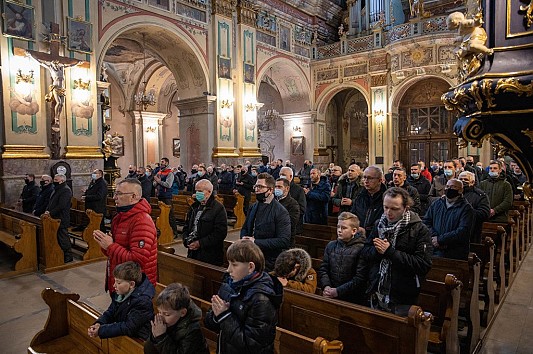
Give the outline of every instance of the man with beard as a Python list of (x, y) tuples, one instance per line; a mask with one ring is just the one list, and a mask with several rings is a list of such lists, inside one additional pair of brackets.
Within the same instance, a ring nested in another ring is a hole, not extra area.
[(331, 188), (325, 177), (321, 177), (320, 171), (316, 168), (313, 168), (310, 173), (310, 179), (311, 185), (307, 188), (303, 188), (306, 195), (307, 205), (306, 212), (304, 216), (304, 222), (314, 224), (318, 224), (327, 225), (328, 208), (328, 204), (330, 197)]
[(350, 211), (353, 203), (357, 195), (362, 188), (361, 183), (361, 175), (362, 175), (360, 167), (355, 164), (351, 164), (348, 169), (348, 172), (340, 177), (338, 181), (338, 185), (337, 190), (335, 194), (332, 199), (333, 201), (333, 205), (339, 207), (339, 212)]
[(240, 233), (242, 239), (247, 239), (251, 240), (260, 248), (264, 255), (265, 259), (265, 270), (268, 272), (273, 270), (276, 258), (283, 251), (290, 247), (291, 233), (291, 222), (289, 213), (274, 197), (275, 181), (273, 177), (267, 173), (258, 174), (257, 182), (254, 186), (257, 202), (252, 205)]

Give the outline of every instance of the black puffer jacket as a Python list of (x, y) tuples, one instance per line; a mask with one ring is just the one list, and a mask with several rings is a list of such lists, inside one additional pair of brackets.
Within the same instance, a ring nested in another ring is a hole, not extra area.
[(338, 299), (348, 301), (355, 303), (361, 303), (364, 288), (358, 288), (355, 279), (356, 272), (360, 254), (365, 242), (365, 236), (358, 233), (351, 240), (346, 243), (340, 240), (330, 241), (326, 247), (321, 265), (318, 271), (319, 285), (322, 289), (328, 286), (337, 289)]
[(277, 311), (281, 305), (283, 289), (278, 280), (273, 280), (269, 274), (263, 272), (253, 277), (238, 289), (234, 290), (229, 285), (229, 274), (226, 275), (218, 294), (222, 299), (230, 303), (229, 310), (217, 316), (210, 310), (206, 316), (205, 325), (211, 329), (220, 331), (217, 354), (273, 354), (277, 320)]
[(359, 219), (361, 227), (365, 228), (366, 235), (369, 235), (375, 224), (379, 219), (383, 213), (383, 195), (386, 190), (385, 185), (381, 184), (380, 190), (373, 195), (370, 195), (366, 188), (363, 187), (357, 196), (352, 206), (351, 212), (355, 214)]
[(171, 327), (167, 328), (166, 333), (155, 338), (151, 333), (149, 338), (144, 345), (144, 354), (164, 354), (168, 353), (177, 354), (187, 354), (191, 353), (198, 354), (208, 354), (209, 352), (207, 344), (202, 332), (200, 324), (202, 313), (201, 309), (191, 300), (189, 307), (187, 309), (187, 314)]
[[(204, 206), (203, 211), (198, 221), (197, 230), (197, 237), (201, 247), (197, 250), (188, 250), (188, 257), (215, 265), (222, 266), (223, 262), (224, 247), (223, 243), (227, 235), (227, 216), (225, 208), (221, 203), (214, 199), (214, 195), (211, 195)], [(194, 229), (194, 222), (200, 206), (200, 202), (196, 201), (189, 210), (183, 232), (183, 246), (188, 247), (188, 238)]]
[(376, 227), (367, 240), (361, 256), (361, 260), (358, 270), (358, 282), (364, 282), (365, 274), (369, 281), (369, 285), (367, 289), (367, 295), (369, 296), (376, 292), (380, 277), (379, 273), (380, 263), (383, 258), (388, 258), (391, 262), (391, 290), (390, 294), (391, 302), (395, 304), (409, 305), (416, 304), (420, 290), (420, 285), (431, 268), (432, 262), (432, 245), (429, 231), (416, 213), (411, 212), (410, 221), (406, 228), (399, 232), (396, 241), (395, 247), (389, 247), (383, 255), (379, 254), (376, 250), (373, 243), (373, 239), (379, 236)]
[(152, 299), (155, 294), (155, 289), (144, 273), (142, 281), (133, 291), (130, 296), (120, 303), (116, 301), (117, 295), (115, 291), (112, 295), (113, 300), (109, 308), (100, 316), (96, 322), (101, 324), (98, 334), (100, 338), (108, 338), (126, 335), (135, 338), (147, 339), (151, 332), (151, 326), (150, 322), (154, 317)]

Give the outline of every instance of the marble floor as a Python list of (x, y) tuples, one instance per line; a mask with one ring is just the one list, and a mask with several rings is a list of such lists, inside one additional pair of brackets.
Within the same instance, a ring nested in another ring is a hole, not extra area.
[[(22, 354), (27, 352), (27, 348), (33, 336), (42, 329), (46, 321), (48, 313), (48, 308), (41, 298), (39, 293), (48, 286), (66, 292), (75, 292), (81, 295), (81, 300), (102, 311), (106, 309), (110, 302), (109, 296), (104, 290), (105, 269), (106, 261), (102, 261), (66, 270), (47, 274), (35, 273), (13, 278), (0, 280), (0, 291), (3, 295), (0, 304), (0, 352), (4, 354)], [(508, 293), (495, 321), (485, 336), (481, 353), (485, 354), (524, 353), (533, 353), (533, 292), (530, 285), (533, 281), (533, 252), (529, 252), (522, 264), (516, 279)], [(178, 254), (185, 254), (185, 250), (180, 243), (174, 246)], [(236, 235), (229, 235), (230, 239), (236, 238)]]

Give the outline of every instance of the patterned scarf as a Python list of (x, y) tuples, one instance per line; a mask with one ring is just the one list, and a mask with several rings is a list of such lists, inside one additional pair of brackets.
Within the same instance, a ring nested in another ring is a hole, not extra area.
[[(395, 247), (397, 237), (402, 230), (410, 223), (410, 211), (406, 209), (401, 219), (394, 223), (389, 223), (384, 213), (378, 224), (378, 234), (380, 239), (386, 239), (390, 242), (390, 247)], [(391, 276), (390, 268), (391, 262), (388, 258), (383, 258), (380, 263), (379, 271), (380, 277), (377, 292), (378, 301), (387, 309), (390, 300)]]

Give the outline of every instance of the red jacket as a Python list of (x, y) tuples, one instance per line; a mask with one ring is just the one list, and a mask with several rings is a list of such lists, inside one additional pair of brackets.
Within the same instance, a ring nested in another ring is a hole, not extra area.
[(114, 283), (113, 270), (117, 265), (127, 261), (134, 261), (140, 264), (143, 272), (146, 274), (151, 283), (155, 286), (157, 281), (157, 234), (155, 225), (150, 215), (151, 207), (143, 197), (134, 207), (128, 211), (119, 213), (113, 218), (111, 230), (114, 241), (103, 253), (108, 257), (107, 270), (107, 286), (106, 290), (114, 291)]
[(428, 169), (425, 169), (421, 171), (421, 175), (427, 179), (431, 184), (432, 181), (432, 176), (430, 172), (429, 173)]

